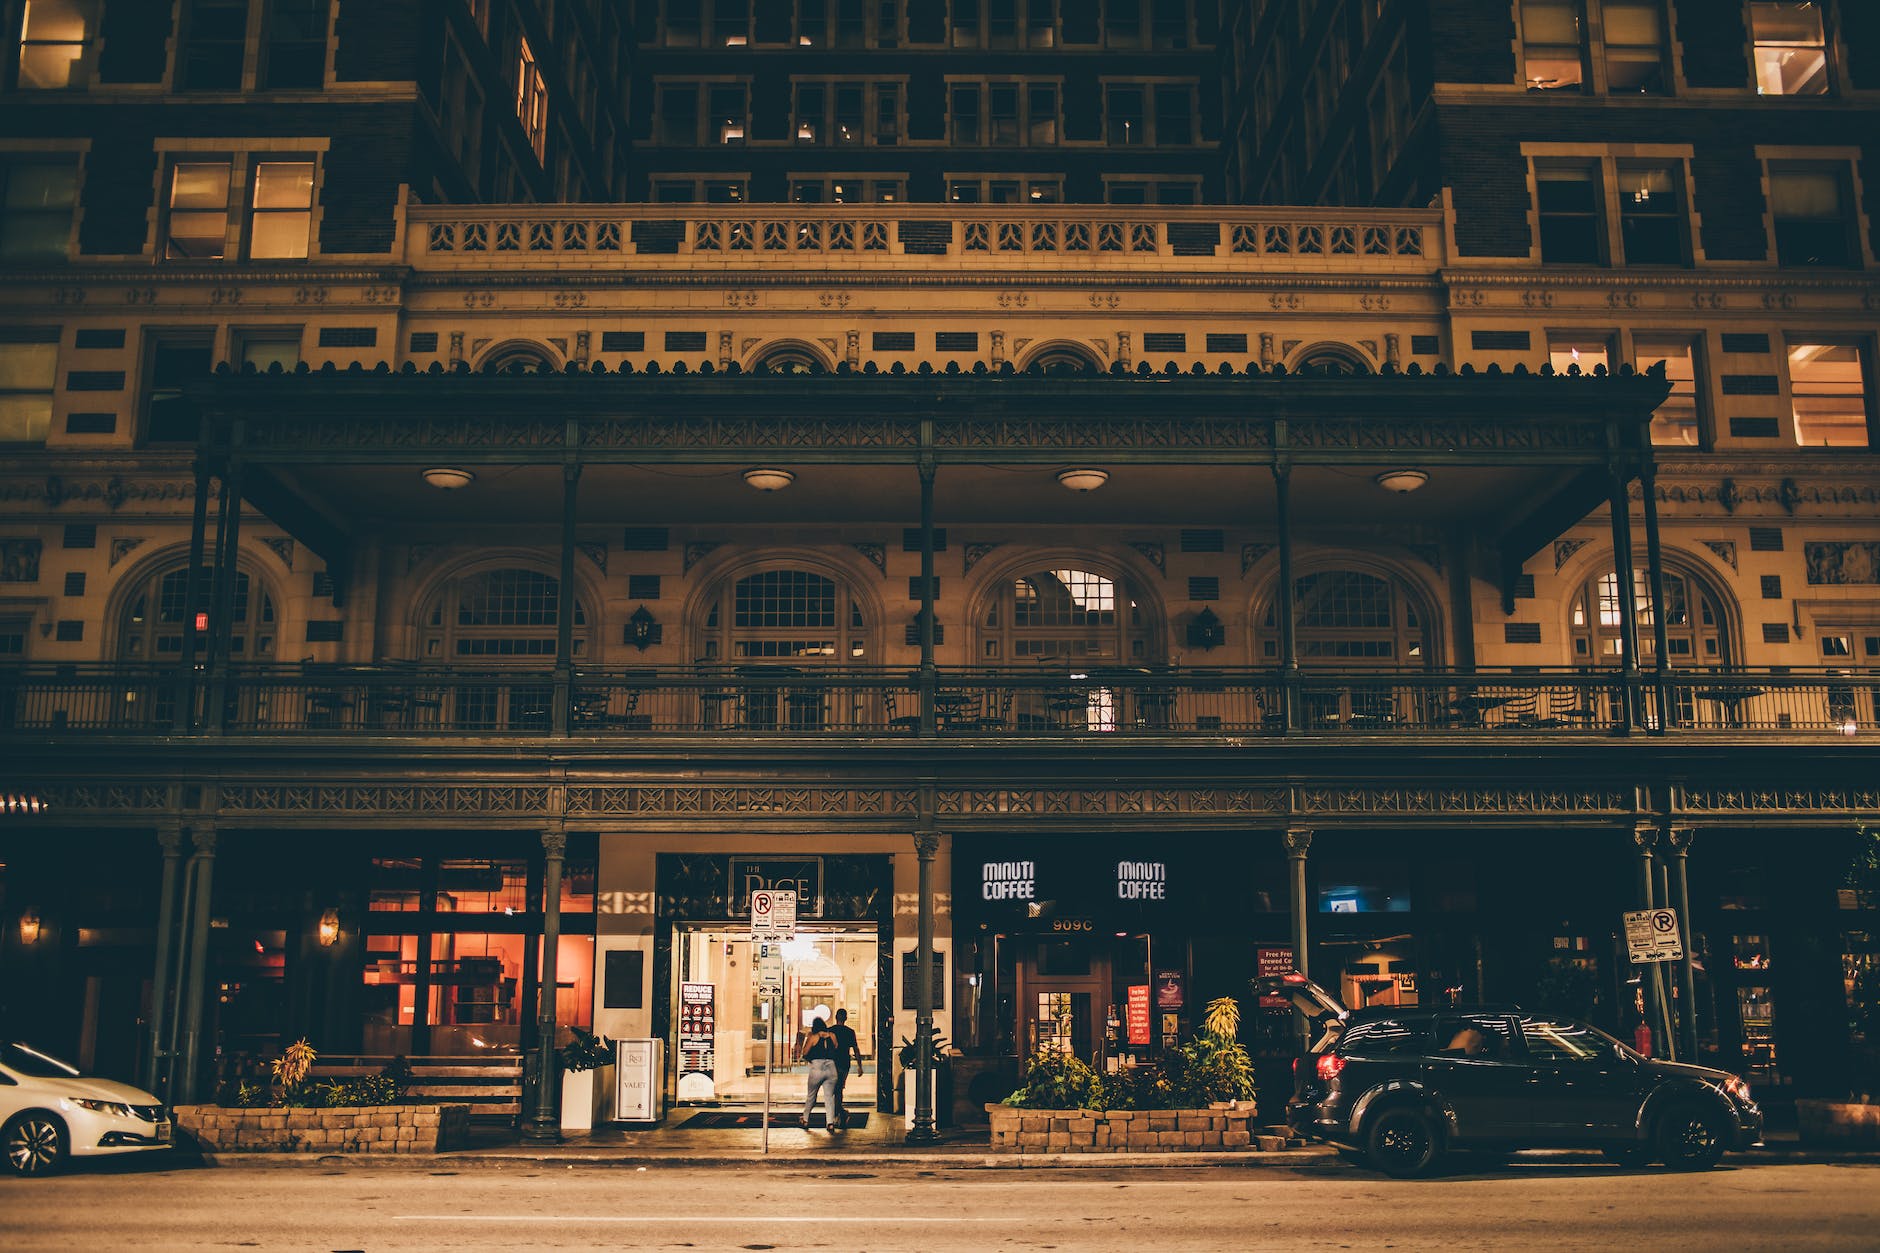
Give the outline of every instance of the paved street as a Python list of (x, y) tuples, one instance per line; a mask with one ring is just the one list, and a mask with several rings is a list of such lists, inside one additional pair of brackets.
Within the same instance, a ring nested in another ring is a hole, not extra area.
[(487, 1165), (454, 1171), (448, 1162), (389, 1167), (307, 1162), (200, 1169), (111, 1168), (38, 1181), (0, 1180), (0, 1219), (9, 1249), (234, 1248), (353, 1250), (506, 1248), (923, 1250), (1333, 1248), (1490, 1249), (1872, 1249), (1880, 1226), (1880, 1164), (1751, 1164), (1696, 1176), (1606, 1166), (1589, 1158), (1524, 1156), (1508, 1167), (1425, 1182), (1397, 1182), (1323, 1158), (1291, 1166), (1135, 1169), (928, 1170), (902, 1165), (836, 1170), (781, 1166), (727, 1169)]

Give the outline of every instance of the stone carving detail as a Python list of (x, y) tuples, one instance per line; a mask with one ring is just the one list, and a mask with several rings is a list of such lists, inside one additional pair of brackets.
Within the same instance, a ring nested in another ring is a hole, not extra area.
[(873, 564), (885, 578), (886, 572), (885, 553), (886, 549), (884, 544), (872, 542), (855, 542), (852, 547)]
[(1165, 563), (1165, 545), (1159, 542), (1145, 541), (1129, 542), (1130, 547), (1140, 553), (1160, 572), (1166, 574)]
[(1247, 543), (1242, 545), (1241, 552), (1241, 571), (1243, 577), (1261, 560), (1270, 552), (1274, 550), (1275, 545), (1266, 543)]
[(20, 538), (16, 539), (0, 539), (0, 583), (34, 583), (40, 579), (40, 563), (43, 544), (39, 538)]
[(136, 536), (134, 537), (116, 537), (112, 539), (109, 552), (109, 566), (113, 568), (134, 550), (145, 542), (145, 537)]
[(682, 573), (689, 573), (695, 564), (703, 559), (721, 545), (718, 541), (689, 543), (684, 546), (682, 558)]
[(1880, 584), (1880, 542), (1868, 541), (1805, 542), (1804, 549), (1808, 585), (1865, 585)]
[(1712, 551), (1733, 570), (1737, 569), (1737, 551), (1736, 542), (1729, 540), (1703, 540), (1703, 544)]
[(108, 810), (163, 810), (171, 807), (168, 787), (162, 784), (105, 785), (76, 784), (65, 785), (38, 783), (33, 789), (57, 811)]
[(1571, 557), (1587, 544), (1589, 540), (1577, 538), (1557, 539), (1553, 546), (1556, 573), (1560, 570)]
[(973, 567), (982, 559), (1000, 546), (1001, 542), (969, 542), (962, 546), (963, 562), (962, 574), (969, 574)]
[(290, 537), (263, 537), (261, 542), (274, 553), (288, 570), (293, 570), (296, 551), (296, 541)]
[(608, 548), (604, 542), (588, 541), (582, 541), (576, 543), (576, 548), (594, 564), (602, 573), (606, 573), (608, 562)]

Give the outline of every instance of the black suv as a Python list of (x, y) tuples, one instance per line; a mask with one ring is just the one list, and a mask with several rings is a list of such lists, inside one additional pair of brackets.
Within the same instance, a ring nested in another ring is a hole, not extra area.
[(1256, 980), (1260, 994), (1286, 996), (1313, 1024), (1311, 1051), (1295, 1062), (1295, 1092), (1287, 1107), (1288, 1122), (1299, 1134), (1336, 1144), (1396, 1177), (1430, 1174), (1447, 1150), (1593, 1147), (1620, 1161), (1639, 1164), (1656, 1157), (1676, 1169), (1708, 1169), (1729, 1149), (1743, 1149), (1759, 1141), (1763, 1117), (1743, 1079), (1716, 1069), (1647, 1059), (1594, 1027), (1566, 1019), (1492, 1006), (1396, 1007), (1349, 1011), (1300, 973)]

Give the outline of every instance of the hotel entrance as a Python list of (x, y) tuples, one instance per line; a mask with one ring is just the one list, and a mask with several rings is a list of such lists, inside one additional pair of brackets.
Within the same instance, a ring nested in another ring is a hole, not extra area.
[(807, 1065), (793, 1060), (816, 1017), (833, 1023), (836, 1011), (845, 1009), (864, 1059), (865, 1076), (851, 1073), (844, 1103), (856, 1109), (875, 1106), (879, 1085), (880, 942), (877, 927), (867, 924), (798, 924), (796, 938), (782, 947), (783, 989), (781, 1013), (776, 1016), (776, 1000), (757, 994), (757, 952), (747, 924), (677, 924), (673, 938), (677, 983), (674, 993), (672, 1054), (677, 1060), (678, 1104), (741, 1106), (762, 1104), (766, 1072), (771, 1066), (773, 1105), (801, 1107)]

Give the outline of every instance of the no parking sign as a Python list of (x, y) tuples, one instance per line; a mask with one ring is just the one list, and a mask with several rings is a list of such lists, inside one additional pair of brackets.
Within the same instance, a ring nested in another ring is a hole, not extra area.
[(796, 928), (797, 894), (793, 891), (768, 890), (760, 889), (752, 892), (750, 897), (752, 940), (758, 942), (783, 942), (793, 940)]
[(1623, 916), (1630, 959), (1633, 964), (1680, 960), (1684, 953), (1676, 912), (1667, 908), (1626, 912)]

